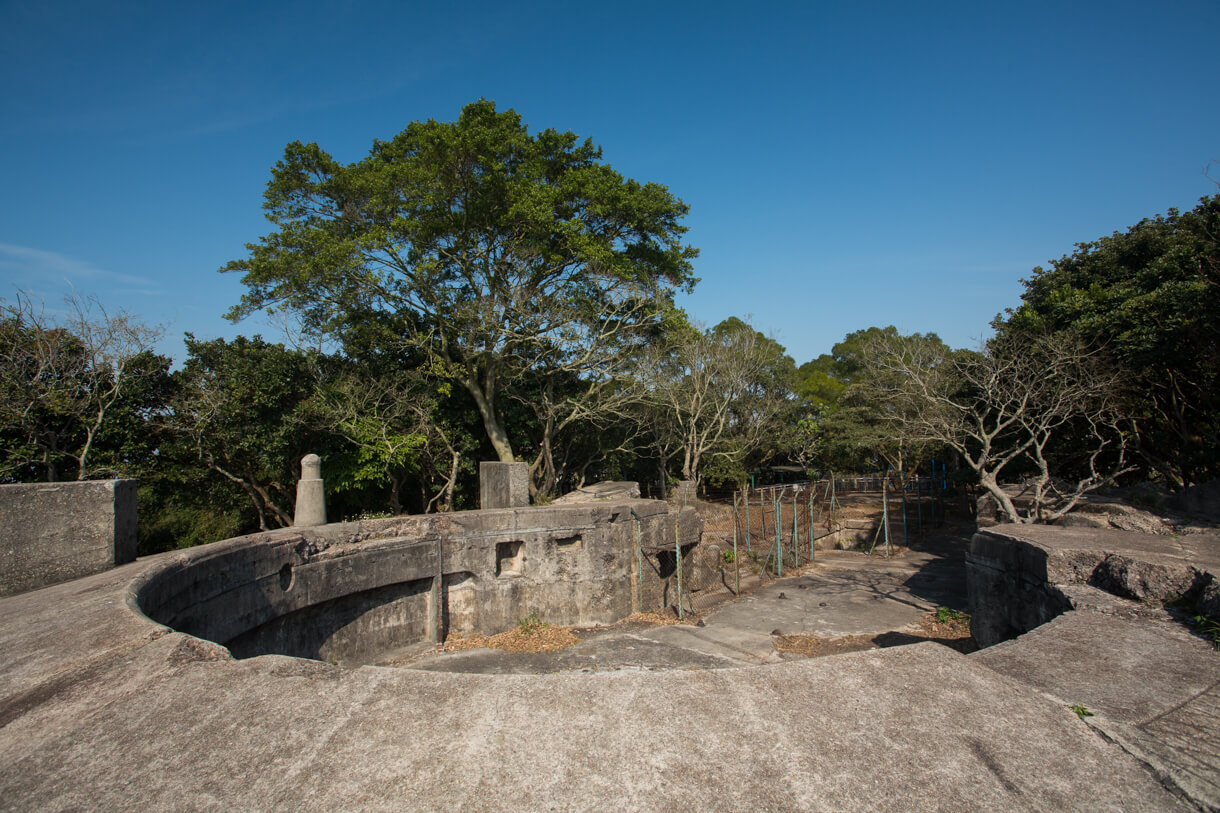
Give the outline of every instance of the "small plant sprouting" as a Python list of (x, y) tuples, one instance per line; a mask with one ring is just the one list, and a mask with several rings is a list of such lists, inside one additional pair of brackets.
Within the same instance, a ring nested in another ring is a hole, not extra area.
[(1220, 621), (1209, 615), (1202, 614), (1194, 616), (1194, 622), (1198, 632), (1212, 641), (1216, 649), (1220, 650)]
[(967, 614), (942, 605), (937, 607), (936, 612), (936, 621), (939, 623), (949, 623), (950, 621), (968, 623), (971, 617)]
[(1095, 715), (1089, 710), (1082, 704), (1074, 704), (1070, 709), (1082, 720)]
[(550, 624), (541, 620), (536, 611), (532, 611), (518, 621), (518, 630), (524, 635), (527, 635), (550, 628)]
[(725, 550), (721, 553), (721, 557), (724, 563), (729, 564), (734, 564), (736, 556), (733, 550)]

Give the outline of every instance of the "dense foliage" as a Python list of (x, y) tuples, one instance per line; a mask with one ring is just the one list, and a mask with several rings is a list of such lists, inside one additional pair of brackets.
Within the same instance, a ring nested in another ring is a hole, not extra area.
[[(26, 296), (0, 306), (0, 482), (127, 476), (140, 478), (141, 551), (147, 553), (290, 524), (301, 456), (322, 454), (330, 518), (474, 508), (479, 459), (527, 460), (539, 502), (593, 480), (630, 478), (658, 496), (677, 478), (731, 488), (782, 463), (815, 473), (887, 471), (904, 478), (940, 460), (994, 493), (1014, 520), (1054, 518), (1085, 492), (1120, 475), (1160, 477), (1176, 487), (1220, 476), (1220, 195), (1192, 210), (1143, 221), (1033, 272), (1019, 308), (996, 320), (996, 337), (976, 351), (952, 350), (933, 333), (904, 335), (892, 326), (855, 330), (825, 354), (797, 367), (782, 346), (736, 317), (703, 329), (674, 307), (673, 294), (692, 285), (693, 249), (681, 243), (686, 206), (659, 185), (626, 180), (601, 161), (601, 150), (569, 133), (529, 133), (517, 115), (483, 100), (465, 108), (456, 123), (417, 122), (355, 164), (341, 165), (315, 145), (290, 143), (266, 190), (266, 208), (275, 230), (222, 270), (241, 272), (248, 289), (233, 317), (270, 307), (290, 311), (314, 341), (310, 350), (254, 338), (187, 340), (180, 370), (151, 350), (158, 332), (92, 301), (71, 300), (65, 317), (50, 318)], [(1020, 515), (999, 487), (1016, 479), (1028, 484), (1034, 508)]]
[[(631, 356), (654, 336), (677, 291), (693, 284), (690, 262), (697, 252), (680, 242), (687, 207), (663, 186), (626, 179), (600, 161), (601, 149), (568, 133), (546, 130), (532, 136), (514, 111), (497, 112), (493, 103), (483, 100), (465, 107), (456, 123), (417, 122), (389, 141), (376, 141), (366, 159), (344, 166), (314, 144), (290, 143), (267, 188), (265, 209), (276, 230), (250, 246), (250, 257), (230, 263), (222, 270), (240, 272), (248, 289), (234, 318), (271, 305), (300, 313), (310, 327), (349, 343), (354, 334), (394, 352), (417, 352), (442, 376), (465, 389), (478, 409), (488, 441), (500, 460), (513, 461), (528, 439), (535, 487), (544, 491), (555, 484), (554, 446), (575, 423), (618, 411), (617, 382)], [(535, 410), (542, 437), (515, 437), (506, 418), (512, 401)]]
[(1177, 486), (1220, 478), (1220, 199), (1220, 195), (1204, 199), (1194, 210), (1146, 219), (1124, 232), (1079, 245), (1076, 252), (1051, 263), (1051, 269), (1035, 268), (1022, 297), (1023, 303), (1000, 327), (1001, 332), (1026, 331), (1056, 332), (1070, 330), (1112, 356), (1126, 378), (1124, 412), (1133, 420), (1140, 454), (1147, 465)]

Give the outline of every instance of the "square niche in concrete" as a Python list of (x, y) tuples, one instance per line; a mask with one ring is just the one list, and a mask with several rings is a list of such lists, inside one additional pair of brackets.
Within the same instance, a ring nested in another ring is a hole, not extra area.
[(522, 572), (524, 543), (520, 541), (496, 543), (496, 576), (519, 574)]
[(577, 551), (582, 547), (582, 537), (578, 535), (567, 537), (555, 539), (557, 551), (561, 553)]

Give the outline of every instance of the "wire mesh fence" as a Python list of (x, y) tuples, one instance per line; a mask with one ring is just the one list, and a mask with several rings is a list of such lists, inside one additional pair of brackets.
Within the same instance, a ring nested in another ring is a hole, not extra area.
[(818, 550), (831, 547), (854, 548), (887, 555), (900, 546), (906, 546), (945, 519), (945, 484), (936, 477), (881, 475), (868, 477), (837, 477), (714, 494), (696, 505), (705, 522), (702, 541), (676, 539), (672, 553), (658, 552), (660, 567), (672, 569), (672, 587), (665, 591), (665, 606), (680, 617), (706, 611), (728, 599), (774, 579), (796, 574), (816, 560)]

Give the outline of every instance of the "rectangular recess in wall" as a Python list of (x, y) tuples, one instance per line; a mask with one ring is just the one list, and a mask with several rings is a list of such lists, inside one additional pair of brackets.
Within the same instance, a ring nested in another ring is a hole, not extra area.
[(569, 537), (555, 539), (556, 548), (560, 552), (569, 552), (581, 549), (582, 545), (582, 538), (579, 534)]
[(500, 542), (496, 544), (496, 575), (521, 574), (524, 557), (523, 552), (523, 542), (518, 541)]

